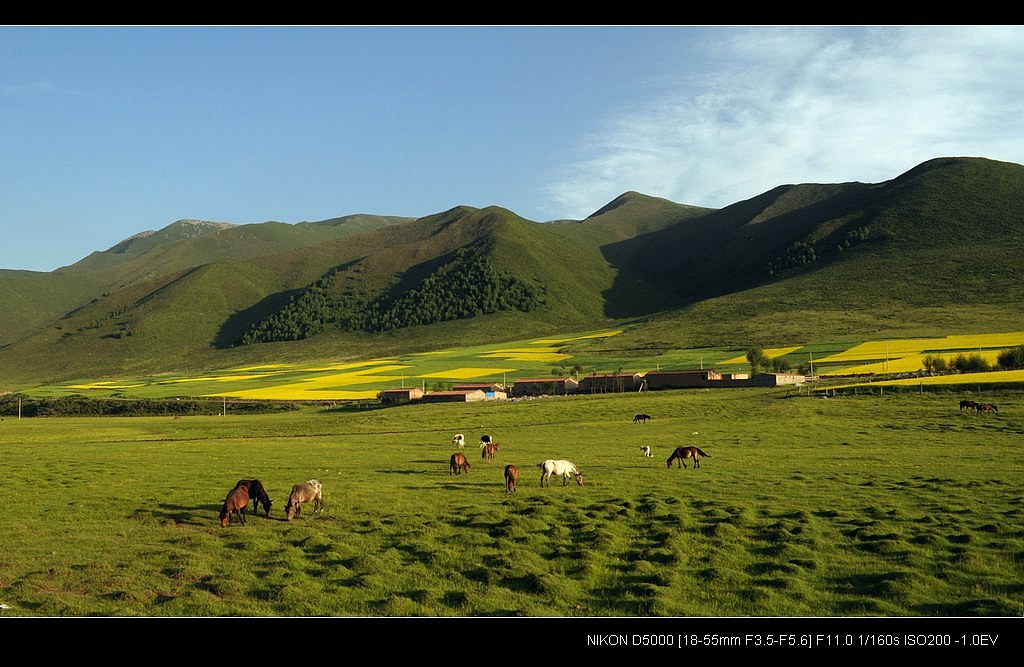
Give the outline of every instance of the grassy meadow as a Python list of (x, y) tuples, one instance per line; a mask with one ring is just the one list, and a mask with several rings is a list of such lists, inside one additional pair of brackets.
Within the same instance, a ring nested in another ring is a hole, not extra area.
[[(311, 407), (281, 414), (167, 417), (4, 418), (0, 423), (5, 529), (0, 532), (0, 617), (229, 617), (465, 617), (597, 617), (1022, 616), (1024, 605), (1024, 392), (1004, 389), (980, 395), (1000, 407), (997, 415), (958, 410), (959, 393), (951, 391), (865, 393), (826, 399), (786, 388), (650, 392), (459, 404)], [(250, 515), (246, 524), (221, 527), (217, 516), (224, 496), (239, 478), (261, 478), (275, 504), (271, 516)], [(325, 511), (284, 521), (284, 505), (290, 485), (311, 478), (324, 482)], [(571, 458), (585, 474), (585, 485), (540, 487), (536, 463), (548, 458)], [(708, 455), (700, 469), (665, 468), (670, 449), (679, 444), (700, 446)], [(471, 472), (450, 476), (451, 437), (465, 432)], [(481, 461), (477, 441), (486, 433), (502, 444), (494, 463)], [(510, 462), (522, 471), (517, 493), (506, 495), (501, 470)], [(638, 411), (654, 417), (646, 424), (632, 423)], [(655, 457), (643, 458), (640, 445), (651, 445)]]

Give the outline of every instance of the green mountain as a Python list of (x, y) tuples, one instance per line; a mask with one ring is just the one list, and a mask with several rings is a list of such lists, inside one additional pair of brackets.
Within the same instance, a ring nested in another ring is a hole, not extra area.
[(156, 232), (145, 232), (52, 273), (0, 270), (0, 307), (9, 315), (0, 326), (0, 373), (14, 386), (79, 378), (192, 371), (257, 362), (376, 356), (614, 326), (626, 328), (621, 337), (590, 343), (597, 354), (603, 345), (651, 350), (712, 345), (780, 345), (849, 338), (1024, 329), (1019, 257), (1024, 249), (1024, 166), (978, 158), (938, 158), (887, 182), (785, 185), (721, 209), (693, 207), (628, 191), (582, 221), (533, 222), (500, 207), (458, 207), (419, 219), (353, 216), (315, 223), (238, 225), (182, 220)]

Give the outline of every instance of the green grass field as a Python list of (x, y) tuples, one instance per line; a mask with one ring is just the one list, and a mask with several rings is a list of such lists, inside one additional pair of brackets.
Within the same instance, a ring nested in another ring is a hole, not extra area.
[[(284, 415), (3, 419), (0, 424), (5, 530), (0, 531), (0, 616), (329, 617), (600, 617), (1021, 616), (1024, 612), (1024, 393), (1006, 390), (981, 396), (999, 405), (998, 415), (958, 411), (959, 393), (900, 391), (822, 399), (783, 390), (728, 389), (657, 392), (463, 404), (410, 405), (391, 408), (304, 408)], [(222, 528), (217, 517), (224, 496), (238, 478), (261, 478), (275, 504), (271, 514)], [(289, 486), (311, 477), (323, 481), (326, 510), (283, 521)], [(586, 485), (540, 487), (536, 463), (547, 458), (571, 458), (584, 472)], [(709, 454), (699, 469), (666, 469), (665, 459), (676, 444), (695, 444)], [(453, 433), (465, 432), (471, 472), (453, 477), (447, 467)], [(483, 462), (476, 443), (485, 432), (502, 444), (495, 463)], [(519, 466), (522, 475), (515, 495), (505, 494), (502, 470), (506, 462)], [(646, 425), (631, 422), (637, 411), (653, 415)], [(654, 458), (641, 456), (644, 444), (653, 447)]]

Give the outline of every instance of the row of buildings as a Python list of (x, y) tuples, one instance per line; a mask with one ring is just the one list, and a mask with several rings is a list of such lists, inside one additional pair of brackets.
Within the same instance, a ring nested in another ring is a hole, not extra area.
[(387, 389), (379, 393), (382, 403), (401, 403), (414, 401), (433, 402), (464, 402), (540, 396), (608, 393), (671, 389), (743, 387), (767, 387), (802, 384), (808, 381), (808, 376), (785, 373), (764, 373), (751, 376), (744, 373), (721, 374), (712, 370), (652, 371), (642, 373), (590, 374), (578, 380), (568, 377), (533, 378), (519, 379), (507, 387), (501, 383), (466, 383), (454, 386), (452, 390), (427, 392), (418, 388)]

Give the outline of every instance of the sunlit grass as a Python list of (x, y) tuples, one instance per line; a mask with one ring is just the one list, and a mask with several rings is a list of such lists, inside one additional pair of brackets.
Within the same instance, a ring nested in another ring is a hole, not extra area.
[[(1020, 571), (1024, 469), (1020, 391), (989, 392), (1000, 413), (964, 414), (954, 393), (897, 391), (824, 400), (780, 390), (737, 389), (718, 391), (670, 391), (463, 404), (408, 405), (384, 410), (306, 408), (276, 415), (6, 419), (0, 433), (5, 500), (16, 511), (0, 536), (4, 564), (0, 616), (331, 616), (571, 616), (620, 617), (1015, 616), (1024, 613)], [(261, 478), (275, 504), (272, 515), (221, 528), (217, 516), (224, 495), (239, 478)], [(491, 465), (474, 456), (471, 473), (451, 477), (447, 464), (453, 432), (496, 435), (503, 446)], [(324, 482), (325, 512), (285, 522), (281, 507), (290, 484), (313, 477)], [(573, 459), (586, 476), (586, 485), (540, 487), (536, 463), (550, 457)], [(681, 439), (709, 453), (699, 469), (665, 469), (665, 456)], [(501, 471), (506, 463), (518, 465), (522, 476), (516, 494), (506, 494)], [(640, 427), (631, 418), (639, 410), (654, 418)], [(966, 449), (971, 454), (956, 460), (938, 454)], [(642, 457), (639, 444), (653, 446), (655, 458)], [(38, 494), (40, 484), (60, 493)]]

